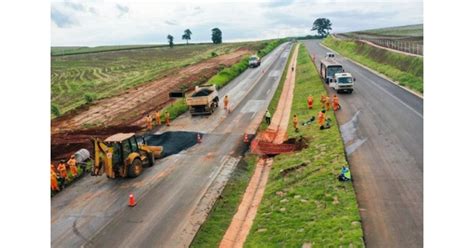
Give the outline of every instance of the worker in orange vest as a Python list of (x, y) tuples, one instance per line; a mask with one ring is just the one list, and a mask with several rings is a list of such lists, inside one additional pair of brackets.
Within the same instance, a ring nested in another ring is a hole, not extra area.
[(324, 127), (326, 119), (325, 112), (326, 112), (324, 109), (320, 111), (318, 115), (318, 124), (320, 127), (320, 129), (324, 129)]
[(70, 158), (67, 163), (69, 166), (69, 168), (73, 177), (76, 177), (78, 175), (78, 171), (76, 161), (74, 153)]
[(51, 190), (55, 191), (59, 191), (60, 190), (58, 185), (57, 176), (54, 165), (52, 163), (51, 166)]
[(336, 111), (340, 109), (339, 100), (336, 94), (332, 96), (334, 97), (333, 98), (332, 102), (333, 106), (333, 110)]
[(166, 121), (166, 125), (169, 126), (170, 126), (170, 115), (168, 111), (165, 113)]
[(326, 100), (326, 96), (322, 95), (321, 94), (320, 100), (321, 106), (322, 104), (323, 108)]
[(156, 111), (155, 115), (156, 125), (160, 126), (161, 124), (161, 120), (160, 111)]
[(147, 130), (151, 130), (152, 128), (152, 119), (150, 115), (148, 113), (147, 116), (145, 118), (146, 128)]
[(313, 99), (312, 95), (309, 95), (307, 99), (307, 104), (309, 109), (312, 109), (313, 105)]
[(298, 132), (298, 119), (296, 114), (294, 114), (293, 119), (293, 125), (295, 129), (295, 132)]
[(62, 159), (58, 165), (57, 169), (61, 178), (65, 181), (67, 178), (67, 172), (66, 165), (64, 159), (63, 161)]
[(228, 110), (229, 98), (227, 94), (224, 98), (224, 109), (227, 110)]
[(328, 111), (330, 110), (331, 105), (331, 101), (329, 96), (326, 96), (325, 103), (325, 110)]

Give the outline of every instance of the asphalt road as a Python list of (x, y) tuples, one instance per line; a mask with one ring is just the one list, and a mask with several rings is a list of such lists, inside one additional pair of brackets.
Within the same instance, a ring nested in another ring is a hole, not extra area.
[[(86, 177), (53, 198), (51, 205), (51, 242), (53, 247), (176, 247), (187, 246), (203, 221), (246, 148), (242, 141), (244, 132), (248, 132), (249, 128), (259, 122), (257, 117), (262, 117), (276, 89), (289, 54), (290, 45), (286, 43), (276, 49), (262, 60), (260, 68), (247, 70), (219, 92), (221, 96), (228, 94), (231, 100), (232, 112), (228, 114), (221, 108), (211, 116), (197, 117), (191, 118), (188, 113), (175, 120), (170, 128), (163, 128), (160, 132), (178, 130), (203, 132), (203, 142), (185, 151), (158, 161), (153, 167), (145, 169), (144, 173), (135, 179), (126, 179), (110, 180), (105, 177)], [(137, 206), (131, 208), (127, 206), (128, 196), (132, 192), (137, 200)]]
[[(345, 144), (346, 151), (351, 168), (361, 216), (365, 240), (367, 247), (423, 247), (423, 100), (356, 64), (336, 54), (336, 60), (342, 64), (346, 72), (350, 72), (356, 79), (356, 85), (353, 94), (339, 94), (342, 109), (336, 115)], [(315, 56), (319, 67), (319, 61), (329, 50), (323, 47), (315, 40), (307, 40), (303, 42), (311, 54)], [(335, 90), (329, 89), (330, 95), (335, 94)]]

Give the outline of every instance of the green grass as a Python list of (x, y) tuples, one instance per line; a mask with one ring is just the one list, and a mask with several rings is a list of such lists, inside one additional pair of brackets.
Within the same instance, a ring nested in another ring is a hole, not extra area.
[(399, 82), (400, 85), (405, 86), (418, 92), (423, 93), (423, 58), (401, 54), (374, 47), (358, 41), (333, 39), (333, 37), (327, 37), (322, 43), (328, 47), (336, 51), (342, 55), (352, 59), (381, 73), (394, 80)]
[(393, 36), (397, 36), (416, 37), (423, 36), (423, 24), (416, 24), (414, 25), (399, 26), (393, 27), (383, 28), (360, 31), (357, 32), (375, 34), (373, 35)]
[[(351, 183), (341, 183), (336, 179), (342, 165), (347, 165), (345, 158), (343, 145), (337, 125), (325, 130), (320, 130), (315, 124), (308, 127), (301, 127), (299, 133), (295, 133), (290, 122), (288, 132), (290, 138), (301, 135), (309, 140), (308, 148), (296, 153), (276, 156), (266, 189), (254, 223), (245, 244), (246, 247), (300, 247), (305, 243), (311, 243), (313, 247), (346, 247), (351, 244), (355, 247), (363, 246), (363, 236), (355, 194)], [(317, 110), (321, 108), (319, 101), (315, 101), (316, 110), (308, 110), (306, 104), (306, 97), (310, 94), (318, 96), (326, 92), (308, 53), (305, 47), (300, 46), (297, 62), (296, 81), (292, 110), (292, 115), (297, 114), (300, 120), (306, 120), (315, 115)], [(281, 170), (302, 164), (308, 165), (284, 176), (280, 174)], [(328, 116), (335, 121), (334, 115), (331, 111)], [(280, 196), (281, 192), (285, 195)]]
[(84, 95), (95, 96), (95, 100), (119, 94), (127, 89), (135, 87), (153, 80), (168, 73), (172, 70), (190, 65), (212, 57), (213, 53), (219, 55), (227, 53), (243, 47), (256, 51), (263, 48), (263, 42), (248, 42), (244, 43), (232, 43), (216, 45), (200, 45), (178, 46), (172, 49), (165, 47), (119, 50), (96, 53), (90, 53), (51, 57), (51, 100), (61, 115), (89, 102)]
[[(235, 78), (243, 72), (248, 68), (248, 63), (249, 57), (246, 57), (237, 63), (227, 68), (222, 69), (220, 72), (208, 80), (207, 84), (215, 84), (218, 89), (226, 85)], [(263, 49), (258, 50), (258, 54), (261, 58), (269, 53), (274, 49), (285, 41), (283, 38), (279, 40), (273, 40), (265, 42), (262, 45)]]
[(221, 198), (216, 202), (207, 219), (201, 227), (199, 231), (196, 235), (190, 247), (218, 247), (220, 242), (232, 220), (233, 216), (237, 211), (238, 207), (255, 168), (258, 157), (255, 155), (247, 155), (236, 168), (224, 189), (221, 195)]

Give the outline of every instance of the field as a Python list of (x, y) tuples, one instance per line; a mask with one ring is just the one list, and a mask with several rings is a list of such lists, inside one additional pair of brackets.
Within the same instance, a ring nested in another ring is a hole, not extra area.
[[(262, 42), (248, 42), (244, 43), (233, 43), (217, 45), (200, 45), (178, 46), (171, 49), (167, 47), (146, 48), (77, 54), (77, 55), (51, 56), (51, 89), (52, 115), (63, 114), (95, 100), (112, 96), (160, 77), (176, 69), (182, 68), (216, 56), (229, 53), (242, 48), (255, 51), (263, 48)], [(91, 48), (74, 48), (78, 50), (82, 49), (90, 52)], [(107, 48), (101, 47), (102, 51)], [(109, 49), (116, 49), (115, 46)]]
[[(314, 124), (307, 127), (301, 127), (299, 133), (295, 133), (292, 127), (288, 127), (288, 135), (290, 139), (301, 135), (308, 139), (308, 147), (299, 152), (274, 157), (273, 166), (265, 192), (264, 197), (258, 210), (257, 216), (245, 244), (246, 247), (302, 247), (306, 242), (314, 247), (359, 247), (363, 246), (361, 223), (354, 191), (351, 183), (342, 183), (337, 180), (337, 176), (342, 166), (347, 164), (344, 153), (344, 147), (336, 124), (328, 130), (320, 130)], [(317, 110), (321, 108), (319, 101), (315, 101), (315, 110), (308, 110), (306, 104), (306, 97), (311, 93), (317, 100), (321, 94), (326, 94), (323, 85), (307, 51), (304, 47), (300, 47), (296, 71), (296, 82), (291, 115), (295, 114), (299, 116), (300, 121), (306, 120), (315, 115)], [(291, 166), (300, 168), (287, 173), (280, 173)], [(335, 116), (331, 110), (329, 117), (335, 121)]]
[(346, 39), (351, 39), (368, 41), (377, 45), (413, 54), (423, 55), (423, 24), (418, 24), (416, 25), (412, 25), (375, 29), (337, 34), (335, 35), (339, 38)]
[(323, 44), (333, 49), (342, 55), (352, 59), (377, 71), (398, 82), (400, 85), (405, 86), (418, 92), (423, 93), (423, 58), (398, 53), (379, 48), (374, 47), (360, 41), (335, 39), (332, 37), (328, 37), (323, 42)]

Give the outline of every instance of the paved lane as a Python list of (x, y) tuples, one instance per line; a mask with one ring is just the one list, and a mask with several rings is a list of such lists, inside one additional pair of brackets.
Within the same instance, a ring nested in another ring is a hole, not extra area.
[[(371, 72), (336, 54), (336, 60), (342, 64), (346, 71), (351, 73), (357, 80), (353, 94), (340, 94), (340, 100), (342, 108), (336, 115), (340, 125), (353, 175), (355, 188), (362, 218), (365, 240), (368, 247), (422, 247), (423, 243), (423, 100), (417, 97)], [(329, 50), (323, 47), (315, 40), (308, 40), (303, 42), (311, 54), (315, 56), (319, 66), (319, 61)], [(335, 90), (329, 89), (330, 95), (335, 94)]]
[[(242, 141), (243, 134), (256, 117), (265, 111), (278, 85), (278, 81), (289, 54), (290, 44), (285, 43), (263, 59), (262, 66), (256, 69), (249, 69), (220, 91), (220, 95), (229, 94), (234, 104), (233, 113), (227, 114), (221, 109), (210, 116), (192, 118), (187, 114), (173, 122), (171, 128), (160, 130), (165, 131), (178, 127), (182, 130), (192, 130), (205, 132), (202, 143), (180, 153), (158, 161), (154, 167), (146, 169), (140, 177), (132, 179), (110, 180), (104, 177), (91, 177), (85, 178), (52, 199), (52, 247), (175, 247), (188, 244), (214, 201), (238, 162), (245, 148)], [(134, 192), (139, 204), (133, 208), (126, 207), (128, 194)]]

